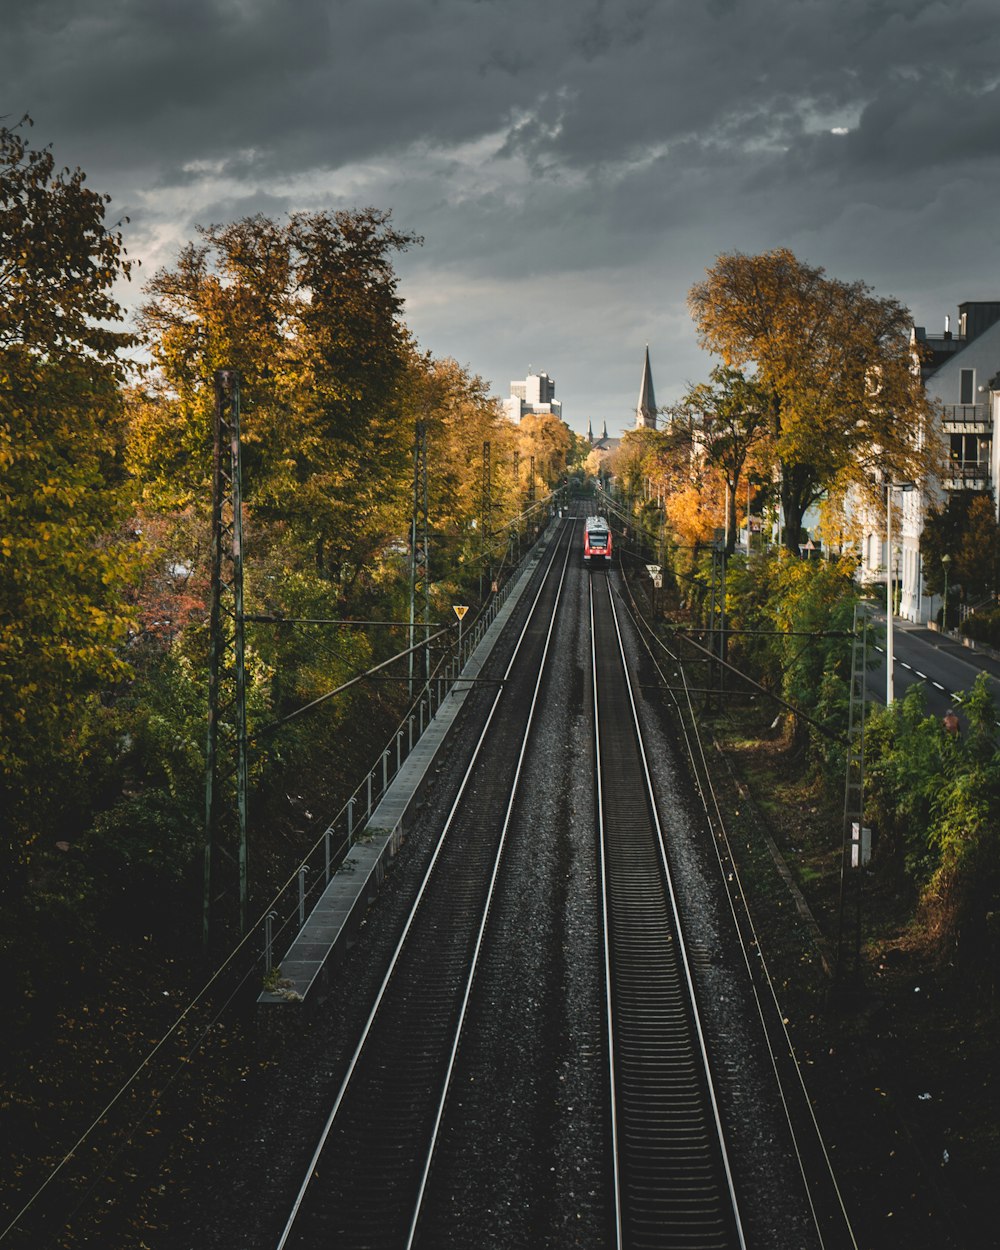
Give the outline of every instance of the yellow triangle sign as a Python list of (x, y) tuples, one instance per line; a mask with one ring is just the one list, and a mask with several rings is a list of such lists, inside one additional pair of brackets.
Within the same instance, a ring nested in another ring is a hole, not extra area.
[(468, 605), (453, 605), (453, 609), (460, 622), (464, 617), (468, 610)]

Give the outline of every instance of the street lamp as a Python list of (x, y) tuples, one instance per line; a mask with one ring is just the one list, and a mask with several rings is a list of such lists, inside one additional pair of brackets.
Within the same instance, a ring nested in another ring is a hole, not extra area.
[(886, 641), (887, 678), (886, 691), (886, 706), (890, 706), (894, 700), (893, 615), (894, 606), (893, 601), (892, 552), (891, 521), (892, 491), (897, 489), (903, 492), (910, 492), (917, 488), (913, 481), (904, 482), (888, 482), (886, 494), (887, 512), (887, 618)]
[(942, 619), (942, 628), (943, 632), (947, 633), (948, 624), (947, 620), (948, 612), (948, 575), (951, 558), (949, 554), (945, 553), (941, 558), (944, 574), (944, 601)]

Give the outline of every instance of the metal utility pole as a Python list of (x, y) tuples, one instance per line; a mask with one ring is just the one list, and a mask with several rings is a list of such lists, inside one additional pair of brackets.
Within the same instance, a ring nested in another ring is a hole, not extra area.
[[(411, 699), (414, 692), (415, 662), (415, 620), (417, 599), (421, 597), (426, 638), (429, 630), (430, 592), (429, 559), (429, 521), (427, 445), (427, 427), (425, 421), (416, 421), (413, 455), (413, 489), (409, 543), (410, 551), (409, 637), (409, 688)], [(424, 681), (430, 676), (429, 654), (424, 650)]]
[(535, 468), (535, 457), (532, 453), (530, 457), (530, 473), (528, 495), (528, 503), (533, 506), (536, 501)]
[(247, 793), (248, 789), (244, 633), (242, 508), (240, 437), (240, 374), (226, 368), (214, 374), (215, 398), (212, 496), (209, 697), (206, 755), (203, 942), (207, 948), (213, 928), (232, 915), (233, 904), (238, 901), (239, 934), (245, 933), (247, 925)]
[(492, 486), (491, 463), (491, 441), (484, 441), (483, 448), (482, 488), (480, 525), (481, 560), (480, 575), (480, 599), (482, 599), (482, 577), (485, 570), (488, 551), (487, 545), (489, 540), (492, 528)]
[(838, 938), (836, 960), (836, 978), (841, 979), (845, 940), (845, 916), (849, 890), (853, 887), (855, 906), (855, 932), (853, 974), (856, 980), (860, 972), (862, 870), (870, 855), (870, 831), (864, 827), (864, 767), (865, 685), (867, 666), (868, 618), (855, 607), (852, 646), (849, 713), (842, 846), (841, 877), (838, 916)]
[[(422, 609), (426, 635), (429, 628), (430, 592), (429, 553), (429, 491), (427, 449), (427, 427), (425, 422), (418, 421), (415, 428), (413, 493), (410, 540), (411, 565), (409, 646), (415, 646), (414, 630), (417, 599), (422, 596)], [(410, 654), (410, 688), (412, 696), (415, 652)], [(424, 680), (429, 676), (429, 657), (425, 650), (424, 661)]]
[(892, 539), (892, 491), (912, 492), (917, 488), (913, 481), (893, 482), (889, 479), (886, 483), (886, 561), (887, 565), (886, 626), (886, 705), (890, 706), (894, 700), (894, 651), (893, 630), (895, 610)]
[[(707, 705), (710, 707), (715, 684), (716, 658), (725, 662), (727, 655), (725, 605), (726, 579), (725, 554), (725, 531), (717, 527), (711, 549), (710, 595), (709, 614), (710, 651)], [(718, 667), (720, 692), (725, 688), (725, 668), (721, 663)], [(717, 612), (719, 619), (718, 633), (716, 625)]]

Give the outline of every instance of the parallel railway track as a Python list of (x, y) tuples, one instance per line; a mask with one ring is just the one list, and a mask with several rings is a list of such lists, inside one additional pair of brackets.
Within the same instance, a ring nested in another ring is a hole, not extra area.
[(396, 1250), (416, 1244), (421, 1208), (490, 905), (568, 557), (571, 526), (566, 526), (507, 670), (467, 774), (443, 830), (426, 875), (279, 1242), (279, 1249), (333, 1244), (340, 1250), (364, 1246)]
[[(504, 963), (499, 915), (491, 916), (493, 894), (519, 888), (504, 859), (506, 845), (521, 846), (533, 836), (532, 798), (520, 794), (523, 764), (535, 746), (552, 762), (566, 749), (566, 768), (586, 767), (592, 749), (595, 778), (593, 852), (600, 897), (592, 892), (595, 935), (603, 932), (606, 1032), (594, 1053), (595, 1093), (602, 1066), (606, 1076), (606, 1124), (587, 1149), (596, 1150), (595, 1205), (608, 1215), (605, 1244), (620, 1250), (740, 1250), (747, 1245), (693, 982), (697, 951), (688, 956), (669, 865), (670, 816), (662, 797), (658, 807), (608, 571), (590, 575), (591, 689), (594, 747), (531, 738), (576, 526), (567, 523), (541, 584), (394, 953), (278, 1243), (278, 1250), (304, 1250), (329, 1245), (392, 1250), (474, 1244), (504, 1245), (495, 1222), (498, 1189), (492, 1211), (465, 1187), (460, 1200), (453, 1171), (470, 1134), (494, 1128), (484, 1102), (471, 1129), (465, 1119), (471, 1080), (489, 1085), (490, 1072), (467, 1067), (470, 1053), (484, 1054), (476, 1039), (504, 1030), (489, 995), (476, 992), (478, 966)], [(545, 1185), (534, 1174), (555, 1171), (540, 1144), (525, 1145), (538, 1123), (531, 1099), (512, 1105), (508, 1130), (518, 1134), (519, 1173), (505, 1170), (507, 1184), (522, 1182), (535, 1204)], [(546, 991), (518, 973), (505, 1000), (507, 1012)], [(600, 972), (595, 958), (591, 1018), (597, 1019)], [(540, 1084), (551, 1092), (551, 1074), (539, 1072)], [(547, 1064), (543, 1039), (535, 1059)], [(464, 1092), (449, 1096), (454, 1081)]]
[(599, 829), (604, 895), (610, 1094), (613, 1126), (616, 1245), (630, 1248), (725, 1250), (745, 1245), (688, 963), (650, 777), (607, 576), (595, 573), (591, 582), (591, 599)]

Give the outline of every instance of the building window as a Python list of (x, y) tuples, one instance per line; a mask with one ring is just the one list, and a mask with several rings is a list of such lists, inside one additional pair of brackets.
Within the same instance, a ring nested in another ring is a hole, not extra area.
[(974, 403), (974, 385), (975, 371), (971, 369), (962, 369), (960, 376), (960, 403), (964, 405)]

